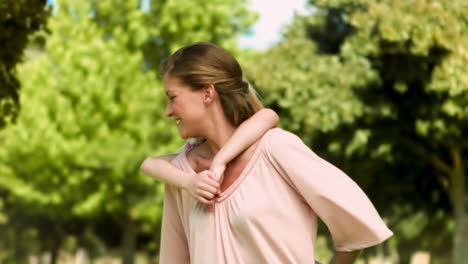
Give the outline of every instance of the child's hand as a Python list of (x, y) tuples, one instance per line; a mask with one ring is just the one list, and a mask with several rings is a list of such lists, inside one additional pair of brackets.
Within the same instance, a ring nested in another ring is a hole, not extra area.
[[(215, 178), (219, 183), (220, 185), (223, 181), (224, 177), (224, 172), (226, 168), (226, 166), (225, 164), (217, 163), (213, 162), (210, 167), (210, 171), (214, 173), (215, 177)], [(219, 190), (218, 193), (219, 195)]]
[(208, 170), (206, 170), (192, 176), (185, 189), (197, 200), (205, 204), (210, 205), (214, 203), (213, 199), (218, 192), (219, 186), (220, 188), (220, 183), (217, 181), (214, 173)]

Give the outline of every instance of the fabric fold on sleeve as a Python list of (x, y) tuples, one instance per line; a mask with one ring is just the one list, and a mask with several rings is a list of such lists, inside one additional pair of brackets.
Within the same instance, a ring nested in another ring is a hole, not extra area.
[(187, 240), (184, 230), (181, 218), (181, 213), (178, 209), (176, 196), (178, 191), (173, 188), (175, 188), (165, 184), (165, 189), (163, 211), (163, 215), (161, 231), (161, 237), (160, 256), (159, 263), (164, 264), (186, 264), (190, 263), (190, 257)]
[(289, 184), (305, 201), (327, 226), (333, 238), (337, 251), (352, 251), (372, 246), (380, 243), (389, 238), (393, 234), (387, 227), (369, 199), (359, 186), (349, 177), (338, 168), (321, 158), (306, 146), (298, 136), (281, 129), (277, 128), (270, 131), (266, 147), (267, 155), (275, 167)]

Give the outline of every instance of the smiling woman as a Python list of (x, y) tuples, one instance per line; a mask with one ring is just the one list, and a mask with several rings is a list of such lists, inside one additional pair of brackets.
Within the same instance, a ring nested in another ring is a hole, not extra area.
[[(169, 102), (166, 108), (166, 116), (174, 118), (178, 123), (179, 132), (184, 139), (203, 133), (200, 129), (214, 129), (203, 116), (213, 114), (217, 117), (215, 123), (227, 118), (227, 122), (235, 128), (263, 107), (261, 103), (254, 92), (243, 78), (242, 70), (236, 59), (225, 50), (210, 43), (201, 42), (185, 47), (177, 52), (161, 66), (161, 73), (164, 78), (164, 85)], [(206, 110), (202, 107), (212, 102)]]
[(183, 83), (177, 78), (166, 76), (164, 78), (164, 84), (168, 101), (165, 113), (167, 117), (172, 117), (176, 122), (180, 134), (183, 139), (194, 138), (197, 133), (197, 123), (203, 116), (203, 112), (200, 106), (203, 106), (203, 90), (196, 91), (192, 91), (189, 86)]

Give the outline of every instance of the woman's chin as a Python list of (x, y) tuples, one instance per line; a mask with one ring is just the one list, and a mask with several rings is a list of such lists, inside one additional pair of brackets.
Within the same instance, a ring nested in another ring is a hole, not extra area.
[(186, 131), (181, 131), (179, 128), (179, 134), (182, 139), (186, 140), (190, 138), (191, 138), (190, 134), (185, 132)]
[(178, 128), (179, 134), (182, 139), (187, 140), (187, 139), (199, 137), (199, 133), (198, 133), (193, 129), (186, 129), (188, 128), (181, 125), (179, 125)]

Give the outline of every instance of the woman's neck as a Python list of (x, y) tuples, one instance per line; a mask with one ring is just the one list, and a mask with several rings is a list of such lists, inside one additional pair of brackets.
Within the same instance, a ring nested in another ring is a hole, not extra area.
[(206, 140), (205, 144), (206, 153), (210, 156), (214, 156), (226, 143), (229, 140), (236, 129), (236, 127), (232, 125), (229, 121), (224, 115), (223, 113), (217, 115), (213, 115), (212, 118), (208, 119), (206, 123), (205, 123), (203, 136)]
[(234, 126), (230, 125), (223, 126), (221, 125), (216, 125), (218, 126), (213, 126), (206, 135), (205, 137), (207, 141), (205, 142), (207, 150), (214, 156), (226, 143), (231, 137), (234, 132), (236, 128)]

